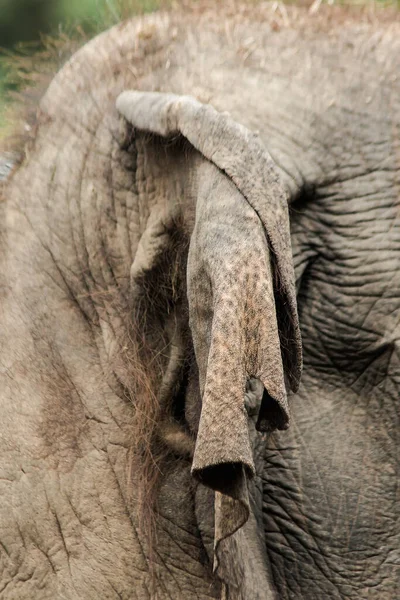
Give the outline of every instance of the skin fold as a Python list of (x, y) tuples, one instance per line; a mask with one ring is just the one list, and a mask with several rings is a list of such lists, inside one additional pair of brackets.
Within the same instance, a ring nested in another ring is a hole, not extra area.
[[(122, 23), (81, 48), (56, 75), (38, 106), (35, 136), (12, 171), (10, 154), (1, 160), (0, 247), (0, 596), (6, 600), (222, 599), (239, 600), (398, 599), (400, 584), (398, 469), (399, 428), (400, 194), (400, 25), (332, 10), (313, 16), (294, 8), (279, 16), (267, 5), (230, 5), (148, 15)], [(128, 90), (162, 95), (140, 97), (141, 109), (117, 110), (117, 99)], [(187, 107), (181, 96), (196, 98), (201, 112), (185, 122)], [(303, 369), (300, 386), (296, 390), (301, 360), (297, 315), (302, 335)], [(162, 113), (166, 95), (174, 94), (178, 104)]]

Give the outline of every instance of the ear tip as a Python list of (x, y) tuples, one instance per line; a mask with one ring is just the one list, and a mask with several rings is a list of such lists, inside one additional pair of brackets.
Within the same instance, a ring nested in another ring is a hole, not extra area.
[(301, 339), (300, 342), (296, 344), (294, 351), (294, 361), (289, 369), (288, 376), (290, 388), (294, 393), (298, 392), (300, 385), (303, 367), (302, 352)]
[(293, 374), (289, 376), (290, 388), (293, 393), (297, 393), (299, 389), (301, 380), (301, 368), (298, 373)]

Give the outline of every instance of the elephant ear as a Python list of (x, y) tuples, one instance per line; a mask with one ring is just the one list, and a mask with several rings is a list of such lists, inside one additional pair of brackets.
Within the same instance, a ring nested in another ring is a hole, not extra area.
[[(190, 97), (129, 91), (118, 96), (117, 109), (135, 128), (165, 137), (183, 136), (202, 156), (195, 173), (196, 219), (190, 242), (187, 279), (190, 325), (198, 367), (202, 406), (192, 467), (193, 476), (215, 491), (215, 555), (219, 576), (228, 581), (230, 569), (225, 559), (230, 553), (218, 551), (225, 544), (237, 547), (233, 534), (245, 524), (250, 515), (247, 481), (255, 472), (244, 400), (246, 382), (252, 377), (260, 378), (265, 388), (257, 423), (258, 430), (286, 429), (289, 421), (285, 374), (293, 390), (298, 388), (302, 361), (291, 250), (287, 200), (277, 169), (259, 138), (228, 116)], [(255, 552), (254, 561), (262, 563), (256, 543), (248, 545)], [(244, 536), (251, 520), (238, 535)]]
[(274, 292), (279, 309), (277, 313), (281, 343), (282, 355), (291, 389), (297, 391), (300, 379), (302, 366), (302, 349), (298, 318), (289, 227), (287, 195), (284, 190), (276, 167), (259, 136), (233, 120), (228, 114), (216, 111), (212, 106), (203, 104), (191, 97), (153, 92), (125, 91), (118, 97), (117, 106), (120, 113), (135, 127), (141, 130), (152, 132), (164, 137), (182, 135), (206, 158), (214, 164), (229, 177), (258, 216), (265, 229), (271, 248), (274, 267)]

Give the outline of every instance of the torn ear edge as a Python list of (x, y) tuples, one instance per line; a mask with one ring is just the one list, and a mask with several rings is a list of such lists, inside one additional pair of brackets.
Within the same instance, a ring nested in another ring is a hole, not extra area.
[(259, 136), (235, 121), (228, 114), (219, 112), (209, 105), (203, 104), (189, 96), (180, 96), (155, 92), (125, 91), (118, 98), (116, 104), (118, 110), (133, 127), (165, 137), (181, 135), (208, 160), (212, 162), (231, 179), (250, 206), (255, 210), (263, 225), (270, 245), (274, 278), (274, 291), (283, 365), (291, 390), (298, 391), (302, 367), (302, 348), (296, 300), (295, 281), (292, 259), (287, 193), (281, 181), (278, 170)]

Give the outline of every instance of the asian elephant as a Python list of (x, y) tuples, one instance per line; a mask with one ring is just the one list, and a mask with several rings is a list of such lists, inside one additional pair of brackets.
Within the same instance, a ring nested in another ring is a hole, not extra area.
[(125, 21), (86, 44), (60, 70), (39, 102), (34, 129), (22, 158), (9, 173), (3, 162), (1, 215), (0, 436), (0, 597), (5, 600), (183, 600), (220, 598), (248, 600), (397, 599), (400, 593), (399, 411), (400, 257), (400, 27), (397, 16), (367, 16), (331, 7), (311, 15), (305, 10), (264, 3), (197, 5)]

